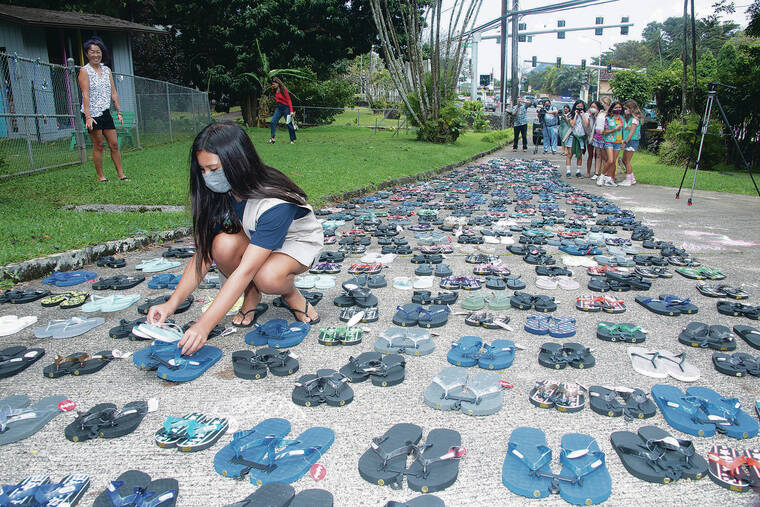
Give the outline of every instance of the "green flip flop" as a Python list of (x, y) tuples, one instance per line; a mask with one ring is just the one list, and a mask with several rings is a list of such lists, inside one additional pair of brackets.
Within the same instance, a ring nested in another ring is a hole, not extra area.
[(499, 311), (507, 310), (511, 307), (510, 302), (510, 296), (504, 293), (494, 293), (488, 304), (489, 309)]

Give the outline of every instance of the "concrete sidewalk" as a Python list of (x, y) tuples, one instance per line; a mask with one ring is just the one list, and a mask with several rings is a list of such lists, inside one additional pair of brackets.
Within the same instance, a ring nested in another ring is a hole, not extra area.
[[(84, 335), (66, 340), (34, 339), (33, 326), (13, 336), (0, 338), (0, 346), (17, 345), (45, 347), (47, 355), (18, 376), (0, 380), (0, 398), (15, 394), (28, 394), (33, 401), (48, 395), (65, 394), (83, 411), (100, 402), (113, 402), (120, 406), (133, 400), (155, 398), (159, 404), (134, 433), (118, 439), (71, 443), (62, 434), (75, 415), (62, 413), (37, 434), (21, 442), (0, 447), (4, 465), (0, 483), (12, 485), (32, 473), (48, 473), (54, 481), (73, 472), (90, 474), (93, 483), (80, 505), (89, 505), (111, 480), (127, 469), (142, 469), (154, 478), (175, 477), (180, 486), (178, 506), (221, 506), (241, 499), (256, 489), (250, 482), (223, 478), (214, 472), (213, 455), (230, 440), (232, 431), (247, 429), (267, 417), (284, 417), (291, 422), (293, 436), (312, 426), (327, 426), (335, 431), (335, 443), (320, 461), (327, 469), (326, 478), (317, 484), (307, 475), (292, 485), (297, 489), (324, 488), (334, 494), (336, 506), (380, 506), (390, 500), (404, 501), (420, 495), (407, 489), (399, 491), (367, 483), (358, 475), (357, 462), (372, 440), (397, 422), (413, 422), (423, 427), (423, 436), (435, 427), (459, 430), (468, 453), (460, 462), (458, 482), (438, 495), (449, 505), (567, 505), (558, 495), (534, 501), (512, 494), (501, 483), (501, 469), (511, 431), (520, 425), (542, 428), (554, 453), (553, 471), (559, 472), (560, 438), (569, 431), (591, 434), (605, 453), (614, 491), (606, 505), (671, 506), (692, 505), (749, 505), (758, 495), (733, 493), (719, 487), (708, 478), (659, 486), (638, 480), (626, 472), (609, 442), (609, 433), (655, 423), (677, 437), (695, 440), (696, 449), (703, 457), (714, 444), (760, 448), (760, 437), (741, 442), (721, 436), (698, 439), (671, 429), (660, 415), (640, 422), (600, 416), (587, 408), (575, 415), (540, 409), (528, 403), (528, 393), (538, 380), (576, 381), (583, 384), (639, 387), (647, 391), (659, 381), (632, 372), (625, 344), (600, 342), (595, 335), (597, 321), (635, 322), (648, 331), (646, 347), (687, 353), (688, 360), (699, 367), (703, 378), (696, 385), (710, 386), (727, 397), (736, 397), (754, 417), (753, 405), (760, 392), (757, 377), (731, 378), (714, 371), (710, 350), (688, 349), (676, 340), (681, 327), (692, 321), (729, 325), (754, 323), (746, 318), (718, 315), (714, 300), (698, 294), (694, 282), (675, 274), (673, 279), (655, 281), (650, 294), (668, 293), (690, 298), (701, 310), (696, 316), (668, 317), (654, 315), (633, 302), (637, 292), (619, 294), (629, 308), (623, 315), (587, 314), (574, 310), (576, 295), (589, 293), (585, 288), (589, 278), (584, 268), (572, 268), (582, 288), (577, 292), (537, 290), (534, 267), (496, 245), (506, 265), (528, 283), (527, 293), (554, 295), (560, 307), (555, 316), (568, 315), (578, 320), (578, 335), (571, 340), (591, 347), (598, 365), (587, 370), (549, 370), (538, 365), (536, 358), (542, 342), (558, 340), (531, 335), (522, 330), (528, 312), (509, 310), (513, 332), (466, 327), (461, 316), (451, 315), (449, 323), (438, 331), (435, 353), (425, 357), (407, 357), (405, 381), (394, 388), (379, 388), (368, 382), (354, 385), (355, 401), (344, 407), (298, 407), (289, 399), (297, 377), (324, 368), (338, 369), (359, 353), (372, 350), (377, 335), (390, 326), (396, 306), (410, 301), (411, 293), (389, 287), (372, 291), (379, 297), (380, 321), (365, 325), (371, 330), (359, 346), (330, 348), (317, 344), (315, 329), (294, 351), (302, 365), (296, 376), (247, 381), (234, 377), (230, 356), (233, 351), (250, 348), (243, 343), (244, 330), (209, 342), (223, 350), (224, 357), (197, 381), (178, 385), (160, 381), (154, 373), (137, 370), (130, 360), (116, 361), (90, 377), (43, 378), (40, 371), (57, 356), (115, 348), (133, 353), (149, 343), (110, 339), (107, 331), (122, 319), (137, 319), (136, 305), (116, 314), (104, 314), (106, 324)], [(759, 304), (760, 198), (696, 191), (694, 207), (672, 197), (676, 190), (651, 186), (600, 188), (574, 176), (570, 182), (582, 190), (603, 195), (654, 227), (658, 238), (686, 247), (707, 266), (719, 268), (728, 275), (726, 283), (745, 286), (753, 294), (748, 304)], [(504, 406), (498, 414), (482, 418), (434, 410), (423, 404), (423, 392), (435, 374), (449, 365), (445, 353), (460, 336), (478, 334), (487, 342), (507, 337), (526, 349), (517, 351), (514, 365), (499, 375), (516, 386), (504, 393)], [(152, 438), (167, 416), (179, 416), (195, 411), (232, 418), (232, 429), (216, 446), (196, 454), (156, 447)], [(42, 308), (38, 303), (0, 306), (0, 315), (38, 315), (40, 327), (50, 320), (82, 315), (78, 309)], [(340, 293), (340, 283), (351, 277), (345, 270), (359, 258), (347, 257), (336, 288), (324, 291), (324, 298), (316, 308), (323, 318), (319, 327), (342, 326), (332, 299)], [(102, 276), (136, 273), (134, 265), (157, 256), (174, 244), (151, 247), (126, 254), (126, 269), (86, 267)], [(175, 317), (180, 325), (199, 317), (202, 304), (217, 292), (199, 289), (190, 311)], [(414, 266), (402, 255), (383, 271), (389, 282), (396, 276), (413, 276)], [(462, 252), (445, 259), (457, 276), (473, 273)], [(544, 158), (544, 154), (513, 153), (511, 147), (487, 157)], [(149, 289), (144, 283), (125, 293), (139, 293), (143, 299), (169, 292)], [(272, 306), (260, 321), (278, 317), (293, 320), (288, 312)], [(739, 339), (737, 351), (760, 354)], [(670, 379), (664, 382), (685, 389), (688, 385)], [(564, 171), (564, 160), (549, 156)], [(403, 232), (414, 247), (413, 233)], [(27, 286), (44, 287), (38, 279)], [(462, 311), (458, 302), (451, 311)]]

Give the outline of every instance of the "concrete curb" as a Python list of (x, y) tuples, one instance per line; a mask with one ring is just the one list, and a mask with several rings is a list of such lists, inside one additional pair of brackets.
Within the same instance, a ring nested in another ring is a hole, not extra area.
[[(191, 234), (191, 228), (184, 227), (177, 229), (157, 232), (146, 235), (111, 241), (61, 253), (11, 264), (1, 267), (2, 273), (1, 279), (14, 277), (19, 281), (26, 281), (44, 277), (54, 271), (64, 271), (77, 269), (97, 261), (100, 257), (142, 248), (156, 242), (171, 241), (185, 237)], [(358, 189), (325, 197), (325, 202), (346, 200), (389, 187), (432, 178), (439, 174), (449, 171), (502, 149), (505, 145), (495, 147), (476, 154), (464, 160), (443, 166), (433, 170), (372, 184)]]

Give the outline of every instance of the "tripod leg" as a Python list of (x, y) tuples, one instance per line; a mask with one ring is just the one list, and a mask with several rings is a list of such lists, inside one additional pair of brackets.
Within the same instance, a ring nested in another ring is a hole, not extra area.
[(690, 206), (693, 202), (693, 194), (695, 186), (703, 148), (705, 136), (709, 126), (714, 98), (715, 98), (714, 93), (708, 93), (708, 97), (705, 110), (705, 115), (703, 119), (702, 130), (698, 153), (695, 165), (695, 170), (690, 195), (687, 204)]
[(760, 197), (760, 190), (752, 174), (751, 166), (744, 156), (733, 129), (727, 117), (720, 101), (716, 96), (717, 103), (723, 119), (726, 125), (730, 132), (734, 143), (738, 153), (749, 174), (758, 195)]
[(679, 199), (680, 195), (685, 179), (687, 172), (693, 160), (695, 149), (697, 145), (697, 132), (701, 132), (704, 118), (700, 118), (693, 142), (691, 148), (689, 156), (685, 165), (683, 175), (676, 194), (675, 199)]

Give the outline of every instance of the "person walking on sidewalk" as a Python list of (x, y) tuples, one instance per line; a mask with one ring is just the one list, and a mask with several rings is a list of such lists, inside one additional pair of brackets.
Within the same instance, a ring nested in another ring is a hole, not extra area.
[(295, 128), (293, 122), (293, 109), (292, 102), (287, 89), (283, 83), (278, 77), (273, 77), (271, 86), (275, 93), (276, 108), (271, 120), (270, 129), (271, 136), (268, 143), (273, 144), (275, 140), (276, 131), (280, 118), (285, 117), (290, 139), (290, 144), (295, 144), (296, 139)]
[(588, 125), (588, 118), (585, 112), (586, 106), (582, 100), (577, 100), (573, 105), (572, 109), (569, 115), (569, 132), (564, 145), (566, 149), (566, 176), (570, 178), (572, 157), (576, 156), (576, 177), (582, 177), (581, 171), (582, 159), (586, 146), (585, 142)]
[(294, 285), (294, 276), (307, 271), (319, 256), (324, 242), (322, 227), (307, 200), (305, 192), (282, 172), (263, 163), (246, 132), (237, 124), (230, 122), (208, 124), (195, 138), (190, 153), (190, 191), (196, 252), (185, 268), (179, 283), (167, 302), (150, 307), (147, 317), (149, 324), (163, 323), (201, 283), (213, 262), (227, 279), (211, 305), (185, 333), (178, 344), (184, 355), (191, 355), (205, 344), (209, 333), (225, 316), (242, 293), (244, 298), (241, 308), (232, 321), (235, 326), (250, 327), (268, 307), (261, 305), (261, 293), (282, 296), (282, 300), (295, 319), (315, 325), (320, 321), (319, 315)]
[(108, 144), (112, 159), (120, 181), (129, 181), (123, 172), (121, 155), (119, 150), (116, 129), (110, 109), (112, 101), (116, 109), (119, 122), (123, 127), (123, 118), (115, 85), (110, 68), (103, 63), (108, 60), (108, 50), (101, 39), (94, 37), (83, 43), (83, 49), (88, 60), (87, 64), (79, 70), (78, 81), (82, 94), (81, 114), (93, 146), (93, 160), (98, 181), (103, 182), (110, 181), (103, 175), (103, 162), (104, 138)]
[(588, 121), (586, 125), (587, 163), (587, 177), (596, 179), (596, 175), (592, 169), (595, 160), (600, 165), (600, 159), (596, 154), (597, 149), (596, 144), (600, 146), (599, 150), (603, 150), (603, 140), (600, 133), (598, 142), (596, 139), (595, 132), (595, 124), (597, 116), (604, 108), (602, 104), (598, 101), (592, 101), (588, 109), (588, 113), (585, 114)]
[(608, 110), (605, 120), (605, 128), (602, 132), (604, 139), (604, 146), (606, 154), (606, 164), (602, 176), (597, 178), (597, 185), (602, 186), (617, 186), (614, 180), (618, 155), (622, 147), (623, 136), (622, 134), (625, 122), (623, 116), (623, 105), (618, 101), (614, 101)]
[(636, 183), (631, 162), (634, 153), (638, 150), (640, 139), (641, 117), (641, 112), (637, 102), (630, 98), (624, 105), (624, 118), (625, 124), (623, 134), (623, 149), (622, 162), (626, 169), (626, 179), (619, 184), (623, 186), (630, 186)]
[(553, 155), (557, 153), (558, 125), (558, 110), (552, 106), (550, 100), (546, 99), (543, 104), (543, 109), (538, 113), (543, 116), (543, 139), (544, 153), (548, 155), (550, 148)]
[(517, 99), (517, 103), (513, 108), (513, 130), (514, 134), (513, 147), (513, 151), (517, 151), (518, 147), (518, 140), (520, 135), (522, 135), (522, 141), (523, 151), (527, 151), (527, 101), (518, 97)]
[(601, 132), (605, 129), (606, 116), (608, 112), (611, 101), (609, 97), (605, 96), (599, 101), (601, 105), (596, 117), (594, 128), (595, 165), (595, 173), (591, 178), (597, 180), (602, 173), (605, 167), (606, 161), (606, 151), (604, 148), (604, 137)]

